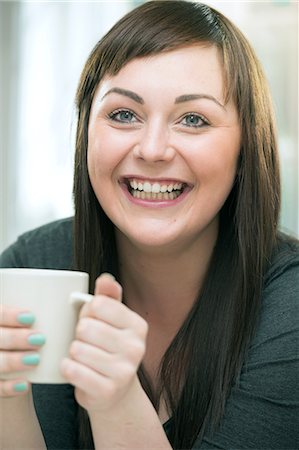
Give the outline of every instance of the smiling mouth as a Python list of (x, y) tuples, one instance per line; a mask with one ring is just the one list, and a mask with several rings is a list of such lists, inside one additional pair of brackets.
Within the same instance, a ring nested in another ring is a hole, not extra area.
[(174, 200), (178, 198), (183, 192), (186, 187), (187, 187), (186, 183), (180, 182), (152, 182), (144, 180), (132, 179), (127, 179), (126, 183), (129, 193), (135, 198), (144, 200), (155, 201), (165, 201)]

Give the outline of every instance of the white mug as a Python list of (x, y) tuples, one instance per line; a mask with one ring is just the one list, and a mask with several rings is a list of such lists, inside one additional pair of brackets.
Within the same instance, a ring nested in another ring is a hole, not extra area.
[(44, 345), (38, 349), (40, 356), (40, 363), (31, 369), (20, 372), (0, 374), (0, 379), (14, 379), (23, 377), (33, 383), (67, 383), (60, 372), (60, 364), (63, 358), (68, 355), (70, 345), (74, 337), (76, 324), (78, 320), (79, 306), (93, 297), (88, 294), (88, 286), (89, 274), (81, 272), (63, 270), (10, 268), (8, 269), (0, 269), (0, 303), (7, 306), (14, 306), (33, 313), (36, 319), (32, 327), (33, 332), (37, 331), (45, 335), (46, 341)]

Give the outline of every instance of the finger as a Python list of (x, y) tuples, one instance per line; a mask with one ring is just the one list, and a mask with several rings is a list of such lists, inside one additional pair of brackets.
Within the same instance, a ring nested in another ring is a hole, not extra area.
[(14, 380), (0, 381), (0, 397), (4, 398), (11, 397), (20, 396), (28, 393), (28, 392), (30, 388), (30, 384), (22, 379), (16, 379), (18, 380)]
[(45, 343), (46, 339), (44, 335), (35, 330), (23, 328), (22, 329), (14, 328), (0, 328), (0, 350), (29, 350), (34, 349), (41, 346)]
[(61, 370), (62, 374), (67, 381), (74, 386), (80, 389), (84, 390), (85, 393), (93, 397), (97, 393), (102, 397), (101, 393), (107, 392), (111, 382), (109, 378), (96, 372), (89, 368), (69, 358), (65, 358), (61, 364)]
[(110, 378), (119, 379), (117, 378), (125, 379), (129, 378), (136, 373), (145, 351), (145, 347), (142, 343), (137, 341), (129, 345), (130, 350), (124, 349), (123, 353), (109, 353), (104, 350), (80, 341), (74, 341), (70, 348), (70, 357), (74, 360), (86, 366), (100, 374)]
[(110, 353), (86, 343), (79, 341), (74, 341), (70, 348), (69, 354), (71, 358), (77, 362), (82, 364), (99, 373), (105, 376), (110, 376), (115, 373), (116, 367), (117, 355), (114, 353)]
[(119, 329), (134, 329), (139, 336), (145, 336), (147, 332), (147, 324), (143, 318), (123, 304), (109, 297), (101, 295), (96, 295), (94, 299), (83, 307), (80, 314), (80, 318), (91, 317), (105, 322)]
[(40, 361), (40, 356), (38, 353), (28, 352), (15, 352), (1, 351), (0, 354), (0, 379), (2, 374), (21, 371), (29, 370), (38, 365)]
[(35, 321), (35, 317), (30, 311), (19, 308), (6, 306), (4, 305), (0, 305), (0, 325), (10, 327), (27, 327), (32, 325)]
[[(112, 300), (120, 302), (122, 301), (122, 289), (120, 285), (110, 273), (104, 273), (98, 277), (95, 284), (95, 295), (97, 296), (101, 295), (106, 297)], [(79, 317), (83, 317), (90, 314), (89, 309), (90, 311), (89, 304), (92, 302), (89, 302), (82, 306)]]
[(104, 410), (113, 406), (113, 404), (118, 403), (128, 390), (129, 385), (133, 385), (134, 381), (139, 381), (136, 374), (131, 378), (130, 382), (123, 385), (111, 378), (97, 373), (91, 369), (73, 360), (67, 358), (62, 361), (61, 370), (64, 377), (67, 381), (75, 387), (75, 396), (78, 403), (86, 409), (91, 410), (95, 408)]
[(97, 278), (95, 286), (95, 295), (103, 295), (109, 297), (110, 297), (121, 302), (122, 300), (122, 288), (121, 286), (115, 279), (112, 275), (108, 273), (103, 274)]
[(89, 317), (81, 318), (78, 324), (76, 330), (76, 339), (90, 344), (96, 347), (101, 348), (108, 352), (113, 353), (119, 352), (119, 343), (122, 338), (121, 330), (103, 321), (98, 320)]
[(135, 355), (142, 353), (142, 358), (145, 351), (146, 342), (147, 324), (143, 333), (136, 334), (136, 331), (129, 328), (123, 330), (112, 326), (104, 322), (90, 318), (82, 318), (77, 327), (76, 340), (83, 342), (103, 350), (108, 353), (124, 354), (135, 361)]

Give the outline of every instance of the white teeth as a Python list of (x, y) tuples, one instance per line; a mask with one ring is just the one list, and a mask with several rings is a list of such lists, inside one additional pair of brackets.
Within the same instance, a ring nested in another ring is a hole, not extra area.
[(130, 186), (133, 190), (136, 190), (147, 193), (153, 193), (157, 194), (162, 193), (170, 193), (174, 191), (180, 191), (182, 188), (183, 184), (181, 183), (170, 183), (169, 185), (163, 184), (161, 185), (160, 183), (156, 182), (152, 184), (149, 181), (141, 182), (134, 179), (129, 182)]
[(143, 191), (147, 193), (153, 192), (152, 191), (152, 187), (150, 183), (149, 182), (145, 182), (143, 185)]
[(159, 193), (160, 191), (160, 184), (158, 183), (154, 183), (152, 186), (151, 192), (155, 193)]
[(153, 201), (155, 200), (159, 201), (174, 200), (182, 193), (183, 183), (171, 183), (168, 185), (155, 182), (152, 184), (148, 181), (142, 182), (133, 178), (129, 183), (129, 184), (132, 189), (130, 194), (135, 198), (145, 200)]

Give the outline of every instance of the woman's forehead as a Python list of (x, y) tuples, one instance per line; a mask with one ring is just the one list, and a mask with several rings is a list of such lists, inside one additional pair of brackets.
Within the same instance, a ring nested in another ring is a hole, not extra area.
[(144, 57), (138, 57), (133, 59), (127, 63), (115, 74), (106, 74), (98, 85), (97, 91), (97, 95), (103, 96), (111, 89), (117, 87), (131, 89), (149, 89), (153, 91), (159, 90), (159, 87), (173, 89), (173, 92), (187, 94), (194, 90), (202, 89), (210, 91), (219, 99), (219, 101), (223, 100), (224, 82), (224, 73), (222, 60), (220, 52), (216, 46), (204, 43), (195, 45), (182, 47), (173, 50)]

